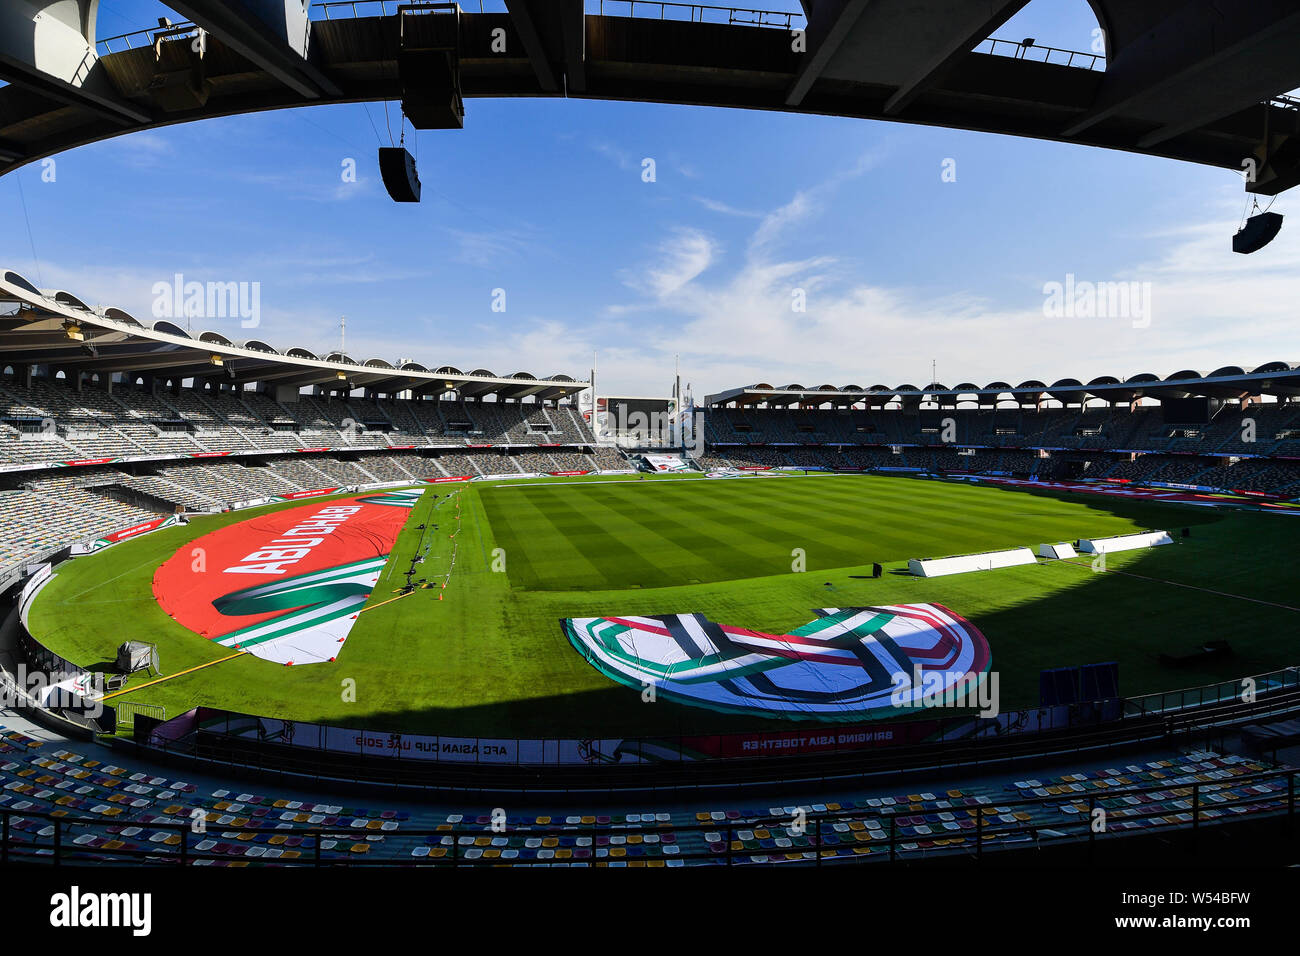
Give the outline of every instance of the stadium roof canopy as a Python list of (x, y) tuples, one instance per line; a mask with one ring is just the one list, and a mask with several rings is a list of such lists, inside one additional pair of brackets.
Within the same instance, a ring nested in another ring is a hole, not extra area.
[(299, 346), (281, 351), (256, 338), (237, 343), (216, 332), (190, 332), (167, 320), (156, 320), (149, 327), (119, 308), (91, 309), (80, 298), (61, 290), (40, 290), (15, 271), (0, 270), (0, 304), (11, 303), (12, 311), (0, 316), (0, 368), (9, 365), (45, 365), (65, 371), (144, 374), (173, 379), (213, 380), (229, 384), (260, 383), (298, 387), (320, 386), (328, 390), (363, 389), (385, 394), (410, 390), (416, 394), (438, 394), (453, 390), (466, 399), (495, 395), (498, 399), (551, 401), (573, 396), (590, 385), (566, 375), (537, 376), (524, 371), (503, 377), (482, 368), (466, 372), (450, 366), (429, 367), (410, 361), (399, 367), (377, 357), (362, 362), (336, 352), (321, 357)]
[(1113, 376), (1102, 376), (1085, 383), (1075, 379), (1061, 379), (1049, 385), (1039, 381), (1028, 381), (1015, 386), (999, 381), (982, 387), (969, 383), (951, 387), (936, 383), (921, 388), (913, 385), (860, 387), (855, 385), (806, 387), (797, 383), (778, 388), (766, 383), (729, 389), (706, 397), (705, 406), (720, 407), (725, 405), (784, 407), (795, 405), (827, 405), (843, 408), (858, 404), (881, 406), (895, 402), (908, 406), (932, 403), (949, 408), (966, 401), (990, 406), (1000, 401), (1016, 401), (1027, 406), (1049, 398), (1071, 405), (1094, 399), (1126, 404), (1141, 398), (1162, 399), (1201, 397), (1235, 400), (1268, 394), (1282, 399), (1300, 397), (1300, 363), (1270, 362), (1251, 371), (1231, 365), (1206, 374), (1186, 369), (1163, 378), (1151, 373), (1142, 373), (1122, 380)]
[(1029, 0), (802, 0), (802, 13), (768, 12), (707, 4), (576, 0), (488, 0), (487, 5), (363, 0), (168, 0), (167, 5), (186, 19), (104, 39), (96, 29), (99, 0), (3, 0), (0, 11), (0, 140), (0, 173), (79, 145), (139, 130), (218, 116), (329, 103), (398, 100), (417, 129), (461, 128), (464, 97), (550, 96), (766, 109), (884, 120), (993, 132), (1138, 152), (1241, 171), (1253, 163), (1246, 190), (1274, 195), (1300, 181), (1300, 104), (1283, 94), (1300, 87), (1300, 13), (1294, 0), (1211, 3), (1206, 0), (1088, 0), (1104, 39), (1089, 53), (1051, 48), (1031, 38), (992, 38)]

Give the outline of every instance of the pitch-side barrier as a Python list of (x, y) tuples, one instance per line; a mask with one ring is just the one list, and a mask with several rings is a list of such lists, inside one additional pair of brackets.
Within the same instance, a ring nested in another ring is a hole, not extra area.
[(1036, 564), (1035, 555), (1027, 546), (1013, 549), (934, 559), (911, 559), (908, 564), (910, 573), (922, 577), (933, 577), (961, 573), (990, 570), (1015, 566)]
[(1173, 544), (1173, 539), (1166, 530), (1153, 531), (1098, 539), (1080, 539), (1079, 544), (1079, 551), (1087, 554), (1110, 553)]

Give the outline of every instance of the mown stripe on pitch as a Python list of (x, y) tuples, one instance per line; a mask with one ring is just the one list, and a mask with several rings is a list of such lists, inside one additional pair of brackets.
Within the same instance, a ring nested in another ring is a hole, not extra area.
[(595, 549), (579, 544), (585, 537), (610, 536), (607, 529), (590, 520), (568, 502), (566, 493), (558, 489), (539, 486), (537, 495), (529, 495), (524, 505), (533, 514), (537, 533), (549, 535), (546, 539), (549, 549), (555, 536), (563, 540), (563, 547), (568, 553), (566, 558), (558, 558), (548, 552), (542, 569), (538, 573), (538, 585), (545, 588), (566, 587), (578, 574), (578, 580), (589, 579), (593, 574), (604, 584), (609, 585), (605, 572), (597, 562), (599, 556)]
[[(702, 515), (694, 516), (694, 527), (684, 521), (658, 511), (651, 517), (641, 509), (625, 511), (621, 516), (639, 525), (646, 534), (653, 535), (653, 541), (646, 550), (651, 554), (655, 553), (656, 545), (663, 544), (687, 557), (691, 576), (703, 579), (716, 579), (716, 575), (709, 573), (710, 569), (717, 568), (720, 562), (711, 554), (716, 551), (717, 557), (734, 556), (743, 552), (743, 546), (734, 539), (729, 541), (706, 532), (702, 528), (715, 526), (712, 522), (706, 524)], [(661, 530), (665, 526), (681, 531), (684, 543), (667, 536)], [(740, 536), (751, 537), (741, 529), (734, 529)], [(711, 547), (693, 542), (710, 542)], [(602, 503), (600, 507), (610, 509)]]
[[(543, 489), (539, 486), (511, 498), (509, 507), (498, 519), (489, 514), (489, 520), (498, 544), (505, 546), (508, 573), (516, 551), (525, 558), (528, 576), (515, 579), (526, 586), (545, 589), (556, 587), (558, 583), (572, 580), (572, 570), (566, 565), (578, 561), (587, 566), (592, 574), (599, 571), (574, 541), (571, 535), (565, 533), (535, 500), (535, 491)], [(537, 556), (543, 560), (540, 565), (533, 561), (535, 543), (524, 544), (525, 540), (532, 542), (545, 541), (545, 551)], [(552, 491), (542, 499), (551, 498), (556, 492)], [(494, 507), (485, 502), (485, 508)]]
[[(604, 534), (600, 557), (614, 560), (614, 567), (619, 567), (621, 562), (627, 562), (621, 567), (633, 569), (625, 572), (625, 579), (646, 586), (658, 586), (671, 582), (661, 567), (646, 559), (641, 552), (627, 542), (629, 536), (622, 534), (619, 526), (632, 523), (624, 518), (611, 523), (596, 522), (584, 516), (566, 500), (556, 498), (552, 506), (563, 515), (568, 517), (578, 525)], [(591, 564), (606, 587), (618, 587), (618, 583), (588, 559), (586, 563)], [(620, 518), (616, 513), (610, 512), (616, 518)]]

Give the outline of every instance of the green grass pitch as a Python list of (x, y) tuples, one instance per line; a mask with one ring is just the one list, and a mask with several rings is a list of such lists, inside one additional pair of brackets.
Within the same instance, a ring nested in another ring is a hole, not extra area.
[[(1005, 709), (1035, 705), (1041, 668), (1115, 660), (1120, 663), (1121, 691), (1127, 695), (1185, 687), (1293, 665), (1300, 654), (1292, 605), (1295, 519), (1280, 515), (1205, 509), (1091, 495), (1061, 495), (874, 475), (733, 479), (686, 478), (545, 480), (431, 486), (411, 513), (382, 578), (337, 662), (288, 668), (245, 656), (154, 685), (117, 699), (162, 704), (171, 716), (200, 703), (262, 715), (384, 729), (487, 736), (653, 735), (781, 728), (781, 722), (729, 716), (661, 701), (651, 704), (603, 677), (568, 645), (558, 620), (573, 616), (700, 612), (719, 622), (779, 632), (807, 623), (815, 607), (938, 601), (973, 621), (989, 639)], [(205, 517), (64, 564), (31, 609), (31, 630), (48, 647), (83, 666), (107, 666), (121, 640), (155, 640), (165, 674), (174, 674), (229, 654), (176, 624), (157, 606), (150, 588), (153, 571), (174, 551), (218, 526), (251, 517), (245, 512)], [(907, 560), (1159, 528), (1193, 527), (1193, 536), (1165, 548), (1110, 556), (1108, 574), (1093, 573), (1086, 563), (1051, 563), (933, 579), (897, 574)], [(421, 539), (420, 523), (439, 526), (420, 574), (439, 581), (457, 544), (450, 585), (391, 600)], [(1157, 662), (1159, 652), (1185, 652), (1208, 638), (1228, 638), (1235, 656), (1215, 669), (1168, 670)], [(464, 523), (457, 539), (448, 537), (457, 503)], [(881, 580), (866, 577), (877, 560), (888, 568)], [(355, 681), (355, 701), (344, 693), (345, 680)], [(801, 551), (804, 571), (792, 570)]]

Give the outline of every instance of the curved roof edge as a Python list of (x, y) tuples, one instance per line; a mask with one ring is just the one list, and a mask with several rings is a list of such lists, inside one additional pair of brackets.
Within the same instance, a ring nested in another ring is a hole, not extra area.
[[(81, 298), (65, 290), (42, 291), (15, 270), (0, 270), (0, 301), (28, 307), (5, 317), (7, 331), (0, 327), (0, 356), (5, 353), (6, 336), (16, 334), (39, 338), (46, 353), (81, 352), (82, 340), (73, 340), (52, 319), (75, 323), (82, 329), (86, 344), (94, 342), (105, 371), (115, 371), (110, 358), (121, 356), (124, 368), (149, 368), (148, 361), (156, 354), (159, 368), (189, 377), (202, 376), (215, 367), (224, 367), (224, 375), (246, 383), (273, 380), (305, 387), (316, 385), (334, 387), (342, 380), (351, 388), (393, 392), (422, 387), (424, 382), (450, 383), (470, 397), (531, 395), (543, 400), (566, 398), (590, 387), (590, 382), (557, 373), (542, 379), (527, 371), (503, 379), (487, 369), (477, 369), (467, 375), (447, 364), (432, 373), (427, 365), (407, 361), (400, 368), (380, 358), (369, 359), (364, 365), (335, 350), (323, 358), (297, 345), (281, 351), (264, 341), (253, 339), (238, 344), (214, 329), (191, 333), (170, 320), (159, 318), (146, 325), (120, 308), (91, 309)], [(345, 378), (339, 364), (352, 365)]]

